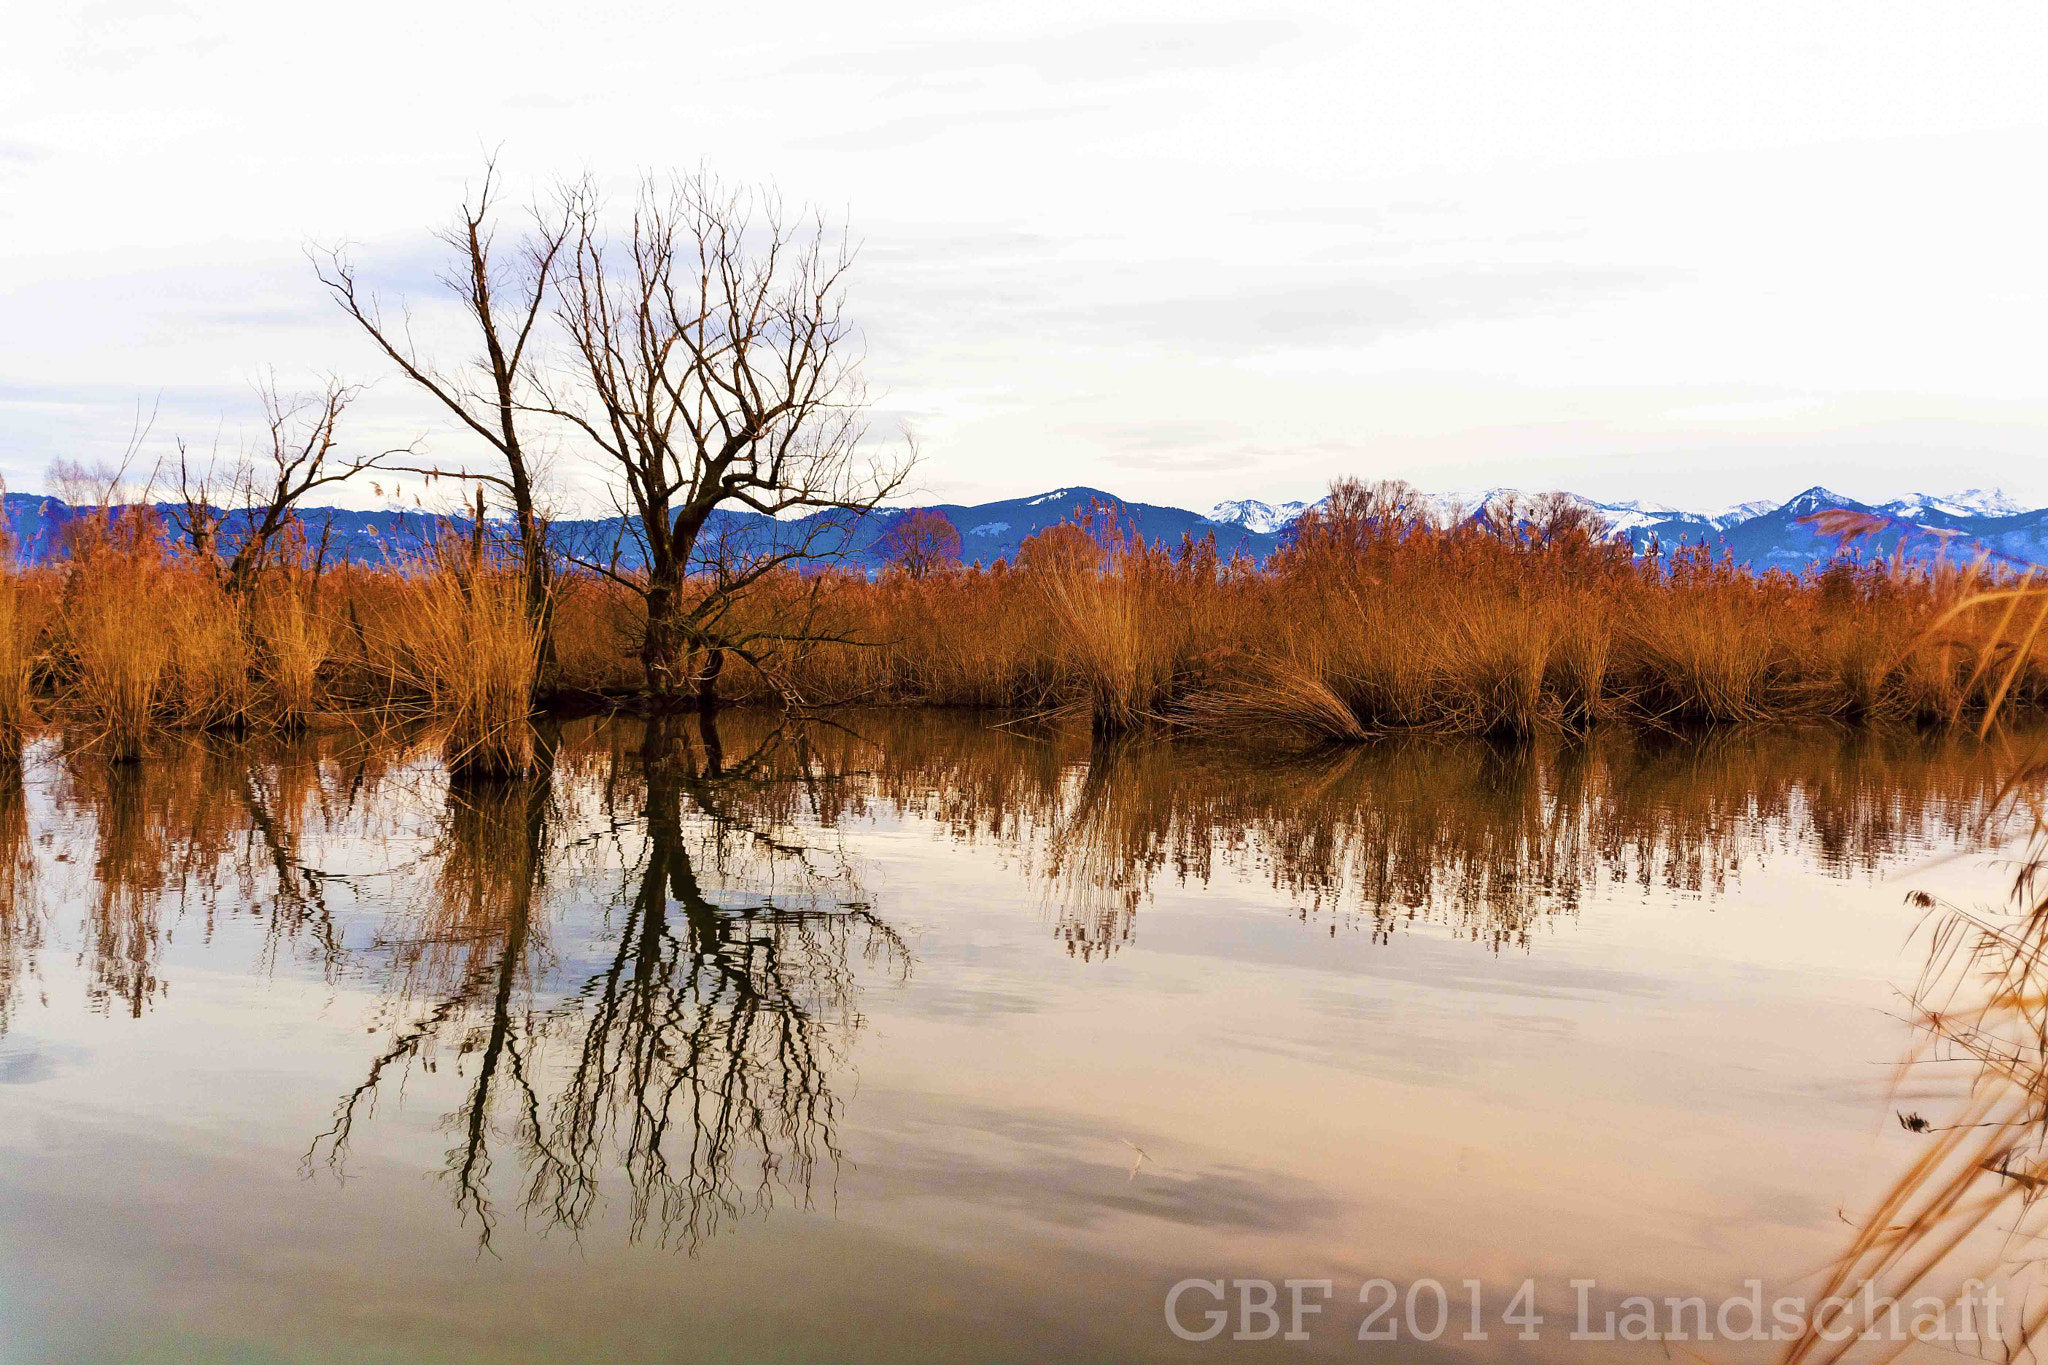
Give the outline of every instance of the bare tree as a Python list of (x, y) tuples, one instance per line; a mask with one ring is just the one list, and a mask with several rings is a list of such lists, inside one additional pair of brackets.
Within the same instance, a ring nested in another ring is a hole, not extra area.
[(461, 305), (479, 350), (460, 365), (448, 366), (426, 354), (413, 335), (411, 313), (402, 301), (397, 319), (387, 319), (378, 297), (364, 289), (343, 247), (313, 253), (316, 274), (340, 305), (413, 383), (429, 394), (504, 460), (504, 474), (440, 467), (405, 470), (433, 476), (472, 480), (500, 489), (509, 499), (515, 519), (525, 578), (527, 612), (540, 631), (543, 688), (553, 673), (552, 617), (545, 515), (537, 503), (535, 450), (524, 423), (533, 406), (528, 372), (553, 273), (569, 232), (566, 203), (551, 215), (538, 206), (531, 210), (532, 229), (515, 248), (499, 250), (496, 205), (500, 183), (495, 160), (487, 161), (481, 186), (462, 202), (455, 224), (436, 235), (450, 249), (455, 261), (439, 280)]
[(902, 568), (912, 579), (921, 580), (948, 564), (957, 564), (961, 556), (962, 544), (958, 530), (943, 514), (927, 509), (913, 509), (894, 519), (876, 542), (876, 550), (892, 563)]
[[(297, 506), (307, 494), (413, 453), (409, 446), (364, 457), (344, 457), (337, 452), (341, 419), (362, 389), (330, 378), (317, 394), (287, 395), (280, 391), (273, 375), (257, 382), (265, 426), (256, 453), (241, 455), (223, 468), (217, 452), (198, 468), (183, 440), (178, 443), (178, 495), (168, 512), (172, 522), (201, 555), (209, 556), (221, 569), (230, 591), (245, 592), (268, 562), (277, 537), (297, 520)], [(232, 553), (227, 550), (228, 538), (237, 536)]]
[[(660, 706), (686, 697), (692, 677), (715, 672), (729, 651), (768, 675), (777, 647), (803, 634), (801, 625), (741, 631), (732, 622), (733, 601), (778, 569), (848, 550), (857, 518), (900, 490), (915, 456), (875, 459), (867, 455), (858, 337), (843, 308), (852, 250), (819, 216), (791, 217), (773, 193), (733, 190), (703, 173), (644, 180), (622, 239), (606, 234), (603, 206), (587, 181), (567, 196), (573, 236), (555, 283), (556, 313), (569, 338), (571, 368), (546, 406), (588, 440), (612, 478), (626, 531), (606, 554), (587, 546), (579, 561), (640, 594), (646, 613), (640, 654), (647, 686)], [(754, 512), (769, 518), (743, 535), (712, 525), (720, 510)]]
[(196, 558), (218, 567), (221, 563), (221, 536), (228, 513), (226, 504), (231, 498), (230, 489), (247, 485), (245, 461), (237, 462), (223, 475), (217, 442), (203, 465), (195, 466), (192, 450), (182, 436), (176, 438), (177, 501), (167, 509), (168, 520), (189, 540)]

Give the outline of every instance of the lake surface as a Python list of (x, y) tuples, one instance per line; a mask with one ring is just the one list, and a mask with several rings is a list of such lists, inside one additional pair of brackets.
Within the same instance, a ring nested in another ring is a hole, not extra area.
[[(1087, 736), (955, 714), (849, 714), (799, 730), (743, 711), (650, 736), (638, 721), (575, 722), (553, 732), (547, 781), (451, 792), (430, 740), (193, 741), (121, 769), (46, 737), (0, 804), (0, 1359), (203, 1361), (964, 1361), (1282, 1359), (1665, 1360), (1666, 1345), (1570, 1342), (1577, 1279), (1595, 1302), (1794, 1284), (1841, 1247), (1844, 1223), (1916, 1150), (1886, 1094), (1907, 1033), (1896, 1016), (1919, 964), (1908, 887), (1997, 904), (2009, 871), (1987, 853), (1986, 808), (2034, 744), (1815, 730), (1596, 740), (1518, 750), (1432, 742), (1284, 760), (1161, 742), (1092, 747)], [(1321, 1305), (1297, 1341), (1263, 1339), (1262, 1281)], [(1402, 1297), (1394, 1342), (1357, 1342), (1380, 1277)], [(1502, 1325), (1523, 1283), (1540, 1328)], [(1450, 1328), (1422, 1342), (1437, 1311), (1427, 1281), (1444, 1286)], [(1764, 1347), (1716, 1344), (1714, 1359), (1761, 1358)], [(1487, 1340), (1465, 1340), (1474, 1295)]]

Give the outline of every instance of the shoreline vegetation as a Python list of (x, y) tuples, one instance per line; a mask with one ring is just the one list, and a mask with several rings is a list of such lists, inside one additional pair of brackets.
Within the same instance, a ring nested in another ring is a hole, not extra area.
[(552, 710), (671, 711), (760, 702), (798, 710), (860, 704), (991, 708), (1025, 714), (1085, 715), (1099, 734), (1159, 729), (1296, 749), (1406, 733), (1478, 735), (1511, 741), (1612, 723), (1670, 727), (1806, 720), (1947, 727), (2048, 701), (2039, 625), (2024, 579), (2004, 580), (1982, 566), (1838, 561), (1819, 573), (1754, 573), (1688, 548), (1639, 558), (1564, 500), (1534, 500), (1444, 525), (1405, 484), (1343, 482), (1265, 565), (1219, 559), (1211, 542), (1151, 545), (1123, 533), (1109, 507), (1028, 540), (1016, 565), (962, 568), (926, 545), (878, 577), (816, 565), (781, 564), (723, 595), (717, 573), (683, 576), (673, 607), (686, 615), (715, 600), (720, 636), (745, 647), (686, 649), (668, 691), (648, 688), (645, 598), (604, 576), (550, 563), (544, 612), (531, 612), (519, 543), (453, 535), (389, 566), (325, 565), (290, 521), (252, 565), (194, 543), (141, 507), (108, 507), (71, 523), (59, 563), (0, 573), (0, 747), (18, 754), (25, 730), (43, 720), (76, 726), (116, 761), (137, 758), (159, 730), (297, 730), (334, 713), (428, 720), (445, 728), (450, 768), (482, 776), (521, 774), (533, 764), (532, 714)]
[[(871, 440), (860, 336), (845, 297), (856, 254), (845, 226), (705, 173), (646, 176), (623, 214), (590, 178), (562, 183), (508, 215), (495, 165), (438, 237), (448, 253), (433, 325), (414, 332), (415, 299), (385, 296), (343, 248), (310, 251), (319, 285), (413, 393), (433, 403), (483, 460), (464, 466), (408, 446), (367, 453), (342, 432), (361, 387), (333, 377), (299, 398), (264, 380), (259, 435), (238, 453), (177, 448), (142, 472), (143, 423), (116, 467), (53, 466), (50, 482), (72, 508), (56, 561), (0, 572), (0, 758), (43, 720), (73, 726), (115, 761), (134, 760), (160, 730), (299, 730), (334, 714), (435, 721), (458, 776), (519, 777), (537, 763), (530, 717), (538, 710), (625, 708), (653, 714), (762, 702), (797, 711), (849, 704), (956, 706), (1081, 715), (1103, 736), (1161, 728), (1239, 742), (1305, 747), (1407, 733), (1481, 735), (1510, 742), (1613, 722), (1670, 727), (1807, 719), (1947, 726), (2048, 701), (2031, 569), (1842, 559), (1815, 573), (1751, 572), (1695, 546), (1638, 554), (1565, 496), (1502, 499), (1443, 520), (1407, 484), (1341, 479), (1263, 563), (1219, 556), (1213, 539), (1147, 544), (1100, 504), (1025, 541), (1014, 563), (961, 567), (958, 533), (939, 516), (896, 508), (918, 458), (916, 439)], [(322, 490), (406, 475), (447, 500), (443, 535), (382, 566), (331, 562), (307, 511)], [(581, 543), (549, 515), (550, 472), (536, 451), (572, 454), (619, 513), (602, 544)], [(1811, 520), (1846, 545), (1883, 525), (1839, 510)], [(865, 527), (890, 567), (875, 579), (848, 560)], [(754, 539), (729, 530), (734, 510), (775, 529)]]

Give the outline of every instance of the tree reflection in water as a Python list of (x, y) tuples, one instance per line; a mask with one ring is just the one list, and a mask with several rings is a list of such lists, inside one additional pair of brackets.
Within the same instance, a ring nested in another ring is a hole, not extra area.
[(632, 1235), (692, 1248), (733, 1218), (770, 1209), (781, 1196), (806, 1205), (821, 1166), (837, 1169), (835, 1076), (860, 1025), (855, 958), (906, 974), (911, 960), (899, 936), (867, 907), (844, 856), (795, 834), (792, 803), (818, 775), (801, 731), (771, 730), (731, 763), (712, 727), (685, 737), (671, 720), (650, 722), (635, 755), (618, 748), (594, 785), (611, 811), (636, 807), (637, 820), (608, 821), (619, 883), (606, 908), (602, 968), (552, 1003), (534, 999), (547, 918), (535, 901), (547, 887), (558, 824), (552, 766), (531, 783), (451, 790), (435, 893), (420, 919), (391, 937), (395, 991), (419, 1005), (308, 1153), (340, 1170), (355, 1124), (393, 1073), (415, 1062), (432, 1068), (435, 1048), (452, 1038), (468, 1079), (461, 1107), (446, 1120), (457, 1139), (445, 1162), (457, 1204), (488, 1246), (497, 1217), (489, 1186), (495, 1147), (510, 1145), (524, 1168), (520, 1208), (530, 1223), (579, 1231), (595, 1213), (609, 1172), (623, 1175)]
[(810, 1196), (840, 1160), (835, 1136), (865, 978), (909, 973), (904, 942), (871, 908), (836, 833), (873, 816), (912, 821), (1017, 872), (1044, 895), (1055, 935), (1076, 958), (1099, 960), (1137, 937), (1143, 908), (1162, 886), (1230, 876), (1269, 884), (1306, 922), (1386, 937), (1422, 921), (1493, 951), (1520, 947), (1602, 887), (1710, 897), (1774, 851), (1797, 852), (1837, 875), (1863, 874), (1929, 843), (1967, 846), (2015, 763), (2010, 750), (1954, 737), (1820, 730), (1661, 738), (1615, 733), (1569, 744), (1410, 743), (1283, 757), (1156, 741), (1095, 744), (1085, 735), (950, 715), (877, 712), (804, 727), (741, 711), (711, 725), (614, 720), (561, 726), (540, 777), (518, 785), (448, 789), (430, 742), (397, 736), (182, 742), (123, 768), (43, 739), (31, 767), (55, 783), (0, 781), (0, 1033), (32, 1006), (26, 984), (74, 946), (90, 1006), (119, 1018), (163, 1007), (165, 942), (237, 919), (261, 922), (257, 971), (289, 970), (373, 987), (379, 1045), (306, 1159), (338, 1169), (379, 1099), (452, 1060), (461, 1082), (445, 1117), (452, 1200), (487, 1243), (508, 1205), (540, 1228), (583, 1229), (614, 1191), (633, 1235), (692, 1246), (738, 1217)]

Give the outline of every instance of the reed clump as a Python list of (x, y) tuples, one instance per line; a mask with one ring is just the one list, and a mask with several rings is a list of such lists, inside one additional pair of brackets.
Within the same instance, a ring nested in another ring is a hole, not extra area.
[(36, 645), (41, 626), (37, 597), (30, 579), (22, 574), (0, 571), (0, 764), (19, 762), (27, 734), (35, 722), (33, 678), (37, 654)]
[[(175, 553), (146, 508), (92, 513), (66, 526), (66, 558), (53, 568), (9, 575), (0, 590), (11, 602), (31, 604), (0, 646), (23, 656), (28, 695), (45, 694), (56, 716), (81, 725), (110, 760), (126, 763), (142, 756), (152, 735), (169, 730), (302, 729), (323, 704), (321, 677), (331, 633), (304, 581), (286, 570), (266, 575), (240, 590), (231, 587), (211, 560)], [(55, 609), (34, 611), (38, 585), (55, 577)]]
[(1187, 542), (1179, 555), (1123, 534), (1112, 516), (1084, 542), (1068, 536), (1069, 550), (1055, 543), (1024, 557), (1024, 571), (1033, 578), (1051, 609), (1056, 667), (1070, 679), (1097, 730), (1125, 732), (1169, 711), (1194, 676), (1194, 647), (1214, 634), (1212, 586), (1219, 572), (1213, 542)]
[(168, 637), (169, 679), (166, 713), (157, 720), (200, 729), (237, 729), (252, 723), (258, 711), (259, 687), (251, 635), (242, 611), (217, 580), (205, 575), (184, 574), (171, 590), (160, 594), (166, 606), (175, 606), (175, 616), (155, 624)]
[[(1822, 1295), (1859, 1294), (1863, 1312), (1847, 1312), (1848, 1331), (1815, 1320), (1779, 1357), (1789, 1365), (1850, 1359), (1853, 1341), (1878, 1335), (1874, 1304), (1907, 1300), (1965, 1314), (1976, 1301), (2019, 1305), (2013, 1314), (1987, 1314), (1977, 1353), (1987, 1359), (2033, 1359), (2048, 1340), (2048, 1316), (2039, 1309), (2040, 1259), (2036, 1247), (2048, 1228), (2048, 931), (2048, 817), (2041, 804), (2042, 757), (2038, 744), (1996, 794), (1986, 830), (2019, 816), (2027, 826), (2004, 907), (1955, 904), (1916, 890), (1906, 900), (1927, 912), (1922, 973), (1908, 996), (1916, 1038), (1894, 1075), (1894, 1113), (1916, 1147), (1872, 1208), (1842, 1218), (1853, 1231), (1825, 1277)], [(1952, 721), (1974, 707), (1984, 734), (2007, 706), (2039, 704), (2040, 682), (2033, 649), (2048, 623), (2048, 592), (2030, 573), (1993, 585), (1966, 569), (1947, 576), (1952, 597), (1912, 640), (1917, 669), (1905, 678), (1905, 704), (1919, 715)]]
[(110, 761), (127, 762), (142, 757), (147, 740), (174, 707), (180, 607), (190, 605), (148, 513), (130, 509), (113, 515), (95, 514), (66, 527), (70, 563), (65, 576), (60, 617), (53, 646), (66, 709), (86, 727)]
[(246, 654), (249, 672), (257, 681), (262, 719), (287, 730), (303, 728), (321, 707), (320, 674), (330, 654), (332, 628), (305, 594), (288, 582), (263, 588), (247, 605)]
[(445, 726), (450, 769), (480, 776), (524, 774), (533, 763), (530, 715), (539, 653), (517, 572), (484, 560), (437, 551), (382, 568), (322, 573), (285, 561), (236, 586), (212, 557), (179, 551), (147, 509), (119, 509), (76, 517), (65, 529), (63, 558), (51, 567), (0, 572), (0, 756), (16, 753), (38, 710), (67, 723), (108, 762), (130, 762), (143, 757), (155, 736), (172, 730), (302, 730), (325, 713), (373, 708), (431, 717)]
[(516, 570), (494, 566), (452, 548), (392, 588), (403, 609), (388, 613), (364, 639), (369, 668), (387, 681), (389, 700), (435, 720), (446, 728), (445, 759), (452, 775), (470, 778), (511, 778), (529, 775), (535, 764), (535, 744), (531, 718), (540, 655), (538, 633), (526, 610), (524, 579)]

